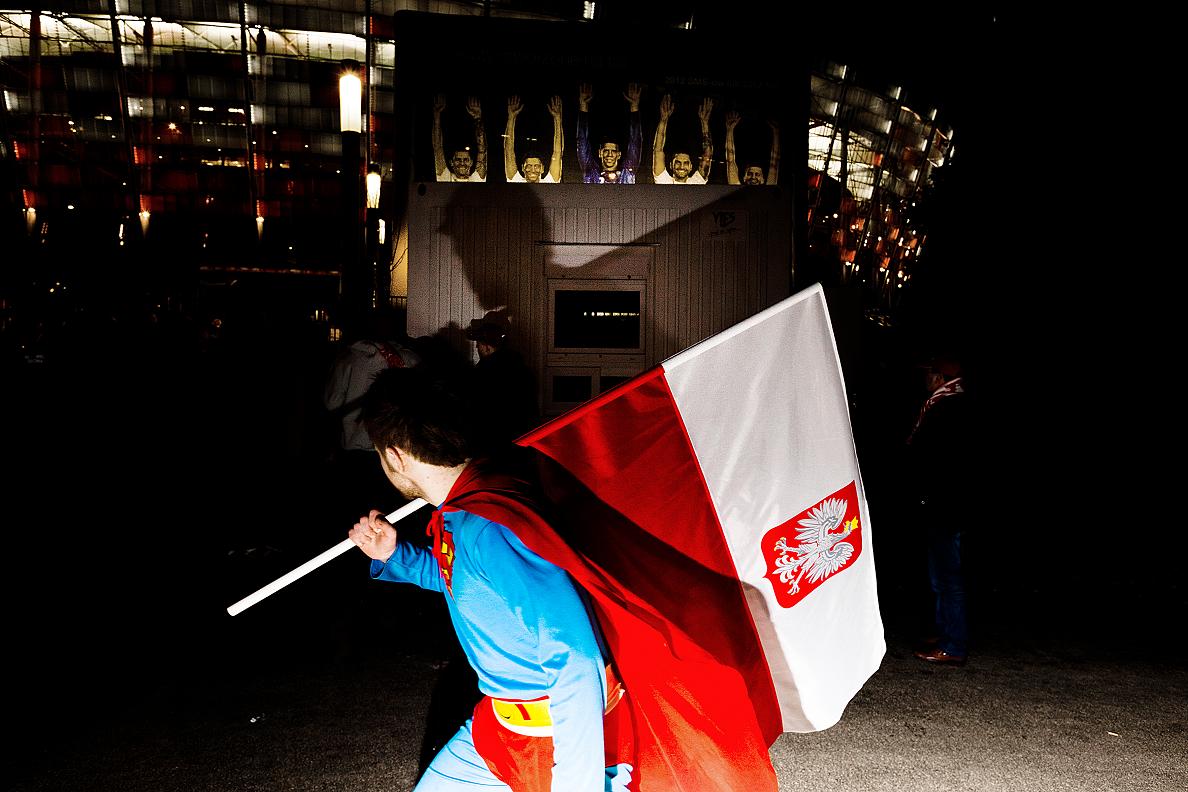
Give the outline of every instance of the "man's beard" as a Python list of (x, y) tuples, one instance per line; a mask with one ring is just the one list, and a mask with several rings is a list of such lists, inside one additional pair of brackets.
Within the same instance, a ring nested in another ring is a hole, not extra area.
[(402, 496), (410, 500), (418, 498), (427, 499), (418, 485), (406, 476), (400, 473), (390, 466), (386, 457), (381, 452), (380, 457), (381, 465), (390, 483), (400, 492)]
[(411, 500), (418, 498), (427, 499), (418, 485), (406, 477), (399, 474), (395, 474), (394, 478), (390, 478), (394, 486), (406, 499)]

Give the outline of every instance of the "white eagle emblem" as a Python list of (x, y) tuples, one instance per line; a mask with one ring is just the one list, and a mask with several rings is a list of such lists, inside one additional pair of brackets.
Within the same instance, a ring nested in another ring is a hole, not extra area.
[(817, 507), (810, 509), (807, 517), (798, 521), (801, 528), (797, 534), (795, 547), (789, 547), (786, 537), (780, 537), (773, 549), (781, 554), (775, 559), (776, 573), (783, 584), (791, 583), (787, 593), (794, 595), (799, 593), (801, 580), (813, 583), (823, 580), (843, 568), (855, 552), (854, 545), (844, 540), (858, 528), (858, 517), (844, 521), (848, 503), (844, 498), (827, 498)]

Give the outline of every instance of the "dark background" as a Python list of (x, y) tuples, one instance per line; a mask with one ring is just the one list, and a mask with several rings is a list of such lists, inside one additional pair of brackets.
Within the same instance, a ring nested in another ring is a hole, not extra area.
[[(871, 504), (887, 624), (913, 626), (922, 583), (895, 484), (898, 444), (921, 398), (915, 365), (932, 348), (955, 345), (965, 352), (986, 418), (981, 500), (959, 517), (976, 527), (972, 604), (975, 635), (980, 624), (1101, 635), (1178, 652), (1185, 597), (1175, 459), (1181, 433), (1170, 339), (1178, 301), (1174, 276), (1150, 273), (1172, 264), (1145, 247), (1152, 202), (1125, 165), (1112, 93), (1127, 67), (1099, 57), (1106, 43), (1127, 34), (1106, 30), (1111, 20), (1078, 20), (1090, 30), (1072, 39), (1068, 21), (975, 8), (928, 25), (865, 24), (837, 13), (774, 29), (765, 11), (737, 15), (720, 35), (751, 56), (802, 45), (860, 69), (881, 69), (935, 96), (952, 118), (959, 152), (936, 195), (933, 257), (917, 279), (896, 329), (862, 334), (863, 374), (855, 384), (855, 429)], [(362, 559), (350, 554), (232, 621), (224, 607), (342, 539), (352, 519), (324, 486), (332, 432), (317, 402), (333, 349), (297, 327), (265, 318), (233, 328), (215, 345), (202, 345), (185, 331), (157, 326), (81, 333), (42, 366), (6, 360), (0, 408), (6, 464), (2, 520), (10, 541), (4, 560), (12, 710), (31, 735), (68, 718), (98, 716), (140, 696), (173, 695), (210, 674), (230, 673), (230, 658), (262, 673), (302, 634), (308, 658), (333, 655), (361, 628), (350, 616), (365, 582)], [(499, 167), (497, 138), (492, 136), (492, 165)], [(1119, 224), (1123, 210), (1140, 219)]]

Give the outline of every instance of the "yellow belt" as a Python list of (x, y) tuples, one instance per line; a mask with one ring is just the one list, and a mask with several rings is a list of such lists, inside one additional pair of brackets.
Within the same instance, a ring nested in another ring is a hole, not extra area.
[(515, 701), (492, 698), (492, 705), (497, 716), (505, 723), (518, 726), (552, 726), (550, 714), (548, 698), (532, 701)]
[[(529, 736), (550, 736), (553, 732), (548, 696), (529, 701), (517, 700), (507, 700), (490, 697), (491, 705), (499, 722), (511, 731)], [(608, 699), (605, 712), (609, 713), (620, 700), (625, 696), (626, 692), (611, 666), (606, 667), (606, 676)]]
[(549, 702), (547, 698), (530, 701), (503, 700), (491, 697), (491, 704), (498, 721), (510, 731), (527, 736), (551, 736), (553, 732), (552, 722), (549, 709)]

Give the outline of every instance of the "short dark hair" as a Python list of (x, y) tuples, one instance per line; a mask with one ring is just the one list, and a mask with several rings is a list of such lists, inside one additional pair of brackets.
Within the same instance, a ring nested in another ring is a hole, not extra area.
[(456, 379), (441, 372), (421, 366), (408, 368), (388, 368), (379, 373), (363, 399), (361, 417), (368, 434), (376, 448), (382, 452), (386, 447), (396, 447), (411, 454), (419, 460), (432, 465), (455, 466), (465, 462), (472, 457), (472, 439), (471, 412)]

